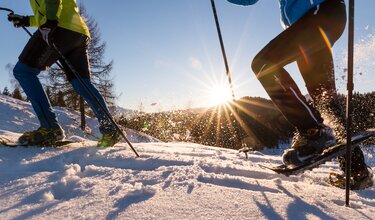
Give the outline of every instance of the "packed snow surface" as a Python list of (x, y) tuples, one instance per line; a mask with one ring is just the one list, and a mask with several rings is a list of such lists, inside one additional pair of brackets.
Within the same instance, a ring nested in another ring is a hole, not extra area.
[[(327, 182), (329, 173), (338, 171), (337, 161), (333, 161), (298, 176), (286, 177), (261, 168), (259, 164), (277, 165), (281, 163), (280, 156), (282, 149), (268, 150), (250, 153), (248, 158), (234, 150), (220, 148), (188, 143), (164, 143), (141, 133), (129, 130), (126, 133), (141, 157), (137, 158), (124, 141), (112, 148), (104, 149), (96, 147), (96, 141), (100, 135), (97, 128), (97, 122), (93, 119), (88, 119), (89, 129), (85, 132), (79, 131), (79, 113), (61, 108), (57, 108), (56, 113), (67, 134), (68, 138), (79, 142), (58, 148), (34, 147), (25, 148), (21, 147), (11, 148), (0, 146), (0, 219), (161, 219), (375, 219), (375, 187), (351, 193), (350, 209), (344, 205), (345, 190), (332, 187)], [(0, 136), (15, 140), (22, 132), (38, 128), (38, 124), (31, 107), (28, 103), (0, 95)], [(366, 159), (371, 167), (375, 167), (374, 151), (372, 147), (365, 147)]]

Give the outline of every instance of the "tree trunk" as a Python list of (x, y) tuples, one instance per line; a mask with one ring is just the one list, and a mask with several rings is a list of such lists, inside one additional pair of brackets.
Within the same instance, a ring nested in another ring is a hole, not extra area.
[(79, 101), (80, 105), (81, 121), (81, 130), (85, 131), (86, 124), (85, 115), (85, 111), (84, 100), (82, 96), (80, 96)]

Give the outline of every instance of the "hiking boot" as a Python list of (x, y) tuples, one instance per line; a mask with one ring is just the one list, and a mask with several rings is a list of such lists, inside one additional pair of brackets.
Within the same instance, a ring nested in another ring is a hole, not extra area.
[(98, 142), (97, 146), (100, 147), (111, 147), (113, 146), (121, 140), (121, 137), (119, 132), (117, 131), (113, 131), (115, 132), (107, 133), (103, 134), (102, 139), (99, 141)]
[(284, 164), (288, 166), (298, 166), (303, 164), (307, 161), (321, 154), (323, 150), (337, 143), (336, 139), (331, 128), (327, 126), (320, 126), (322, 127), (308, 129), (305, 133), (297, 132), (293, 138), (291, 149), (286, 150), (282, 156)]
[(35, 145), (52, 144), (59, 141), (64, 139), (65, 137), (64, 131), (60, 128), (54, 129), (49, 129), (41, 127), (36, 130), (27, 132), (20, 136), (18, 140), (18, 143), (28, 145)]
[[(373, 175), (372, 171), (370, 167), (366, 167), (366, 168), (356, 172), (351, 172), (350, 185), (350, 189), (353, 190), (362, 190), (369, 187), (373, 186)], [(329, 183), (334, 186), (344, 189), (346, 184), (345, 172), (340, 173), (342, 174), (332, 173), (330, 174), (329, 179)]]

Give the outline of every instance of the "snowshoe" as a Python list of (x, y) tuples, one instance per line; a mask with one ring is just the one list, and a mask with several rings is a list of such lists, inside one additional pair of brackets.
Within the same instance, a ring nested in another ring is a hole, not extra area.
[(111, 147), (113, 146), (121, 140), (121, 137), (118, 131), (114, 131), (114, 132), (103, 134), (102, 139), (98, 142), (97, 146), (100, 147)]
[(308, 129), (305, 133), (297, 132), (293, 139), (292, 144), (290, 149), (286, 150), (282, 156), (284, 164), (291, 167), (295, 166), (299, 166), (310, 160), (315, 157), (319, 156), (325, 149), (337, 143), (336, 139), (331, 128), (327, 126), (321, 126), (323, 127)]
[[(362, 190), (369, 187), (373, 186), (373, 174), (371, 168), (367, 168), (358, 172), (353, 172), (351, 173), (350, 184), (350, 189), (353, 190)], [(329, 179), (329, 183), (334, 186), (340, 188), (345, 189), (346, 182), (345, 173), (337, 174), (339, 173), (330, 173)]]
[(27, 132), (20, 136), (18, 140), (18, 143), (22, 145), (42, 145), (47, 144), (45, 145), (50, 145), (56, 142), (63, 140), (65, 137), (64, 131), (60, 128), (56, 129), (49, 129), (41, 127), (36, 130)]
[[(269, 169), (277, 173), (287, 176), (293, 175), (297, 175), (306, 171), (307, 170), (311, 170), (326, 162), (334, 158), (339, 157), (339, 158), (345, 155), (347, 143), (345, 142), (339, 143), (334, 145), (327, 148), (319, 155), (308, 160), (305, 160), (304, 163), (298, 166), (293, 165), (289, 165), (284, 164), (275, 166), (263, 165), (259, 165), (263, 168)], [(351, 137), (351, 145), (352, 149), (354, 149), (352, 164), (352, 173), (359, 170), (363, 170), (367, 168), (367, 166), (364, 161), (363, 155), (358, 146), (362, 142), (374, 136), (375, 134), (375, 130), (370, 129), (365, 131), (360, 132)], [(371, 145), (363, 145), (368, 147)], [(360, 152), (361, 154), (357, 154), (356, 152)], [(362, 164), (356, 164), (360, 162)], [(361, 160), (361, 155), (363, 156)], [(340, 163), (341, 168), (342, 163)], [(355, 155), (359, 157), (354, 156)]]

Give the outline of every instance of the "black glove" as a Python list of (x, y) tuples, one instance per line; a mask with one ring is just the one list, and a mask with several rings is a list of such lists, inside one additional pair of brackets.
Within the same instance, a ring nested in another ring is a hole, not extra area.
[(53, 20), (47, 20), (45, 24), (41, 25), (39, 28), (40, 34), (41, 32), (42, 37), (46, 42), (49, 45), (51, 45), (53, 39), (53, 35), (56, 28), (57, 28), (58, 22), (59, 21)]
[(8, 15), (8, 20), (12, 22), (14, 26), (15, 27), (17, 28), (22, 27), (26, 27), (30, 26), (29, 17), (27, 16), (23, 16), (16, 14), (11, 13), (9, 14)]

